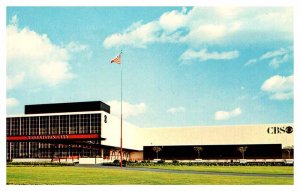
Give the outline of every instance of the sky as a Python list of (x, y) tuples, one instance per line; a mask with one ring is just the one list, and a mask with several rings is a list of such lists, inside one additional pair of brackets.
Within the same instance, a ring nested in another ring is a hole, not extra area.
[(7, 115), (24, 114), (24, 105), (33, 104), (54, 103), (99, 100), (109, 104), (113, 115), (120, 115), (121, 66), (109, 61), (122, 51), (123, 93), (123, 111), (125, 120), (142, 127), (191, 126), (249, 124), (284, 123), (293, 123), (294, 52), (293, 25), (293, 9), (288, 7), (116, 7), (7, 7), (6, 27), (7, 57), (6, 70), (6, 107)]

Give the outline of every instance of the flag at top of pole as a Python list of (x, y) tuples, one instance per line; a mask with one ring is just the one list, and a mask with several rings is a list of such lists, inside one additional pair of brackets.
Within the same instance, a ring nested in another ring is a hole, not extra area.
[(122, 105), (122, 88), (123, 90), (122, 86), (123, 82), (122, 84), (122, 68), (123, 68), (121, 62), (121, 58), (122, 50), (119, 55), (112, 59), (110, 63), (112, 63), (121, 64), (121, 92), (120, 90), (121, 94), (121, 114), (120, 118), (121, 116), (120, 125), (120, 166), (122, 169), (123, 163), (122, 165), (123, 159), (123, 143), (122, 139), (123, 129), (123, 114), (122, 110), (123, 112)]
[(111, 63), (121, 64), (121, 58), (122, 50), (121, 53), (117, 56), (111, 60)]

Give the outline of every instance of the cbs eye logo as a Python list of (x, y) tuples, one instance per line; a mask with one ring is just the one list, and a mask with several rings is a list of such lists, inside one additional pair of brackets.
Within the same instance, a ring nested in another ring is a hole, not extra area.
[(291, 126), (287, 126), (289, 127), (286, 127), (285, 131), (287, 131), (285, 132), (289, 134), (293, 132), (293, 128)]
[(291, 134), (293, 131), (293, 127), (289, 126), (285, 127), (269, 127), (267, 130), (268, 134), (285, 134), (283, 133)]

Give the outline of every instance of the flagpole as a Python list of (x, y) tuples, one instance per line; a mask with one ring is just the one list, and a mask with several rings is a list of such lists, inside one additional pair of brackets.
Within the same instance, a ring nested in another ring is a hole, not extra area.
[[(122, 149), (123, 151), (122, 144), (122, 128), (123, 124), (122, 109), (122, 88), (123, 90), (122, 86), (123, 82), (122, 84), (122, 72), (123, 64), (121, 60), (121, 122), (120, 126), (121, 124), (120, 135), (120, 167), (122, 170), (123, 155), (123, 153)], [(122, 55), (122, 50), (121, 53)]]

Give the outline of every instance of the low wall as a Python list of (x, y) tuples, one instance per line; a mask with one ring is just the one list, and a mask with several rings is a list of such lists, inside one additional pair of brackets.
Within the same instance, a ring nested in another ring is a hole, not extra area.
[(79, 164), (102, 164), (103, 162), (103, 158), (79, 158)]
[(13, 161), (11, 162), (51, 162), (51, 159), (45, 158), (44, 159), (38, 158), (16, 158), (11, 160)]
[[(239, 162), (245, 163), (248, 162), (283, 162), (292, 163), (295, 161), (292, 159), (223, 159), (217, 160), (219, 159), (214, 160), (212, 159), (210, 160), (196, 159), (194, 160), (177, 160), (178, 162), (189, 163), (195, 163), (199, 162), (208, 163), (222, 163)], [(174, 161), (172, 160), (163, 160), (167, 163), (171, 163)], [(151, 162), (156, 162), (162, 159), (153, 159), (155, 160), (151, 160)]]
[(58, 163), (73, 163), (78, 162), (78, 159), (64, 158), (54, 158), (53, 160), (48, 158), (14, 158), (16, 159), (12, 159), (13, 164), (15, 162), (35, 162), (40, 163), (44, 162), (51, 163), (49, 162)]

